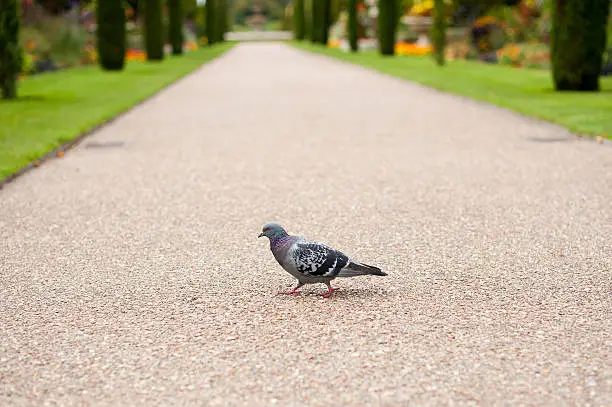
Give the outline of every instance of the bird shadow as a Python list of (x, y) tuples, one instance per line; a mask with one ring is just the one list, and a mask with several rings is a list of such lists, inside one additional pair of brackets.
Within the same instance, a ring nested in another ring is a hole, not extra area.
[(278, 291), (274, 297), (302, 298), (327, 300), (362, 299), (387, 298), (389, 294), (388, 290), (381, 288), (354, 288), (336, 287), (335, 290), (331, 296), (327, 298), (323, 297), (321, 294), (325, 293), (325, 290), (317, 290), (316, 288), (308, 289), (303, 289), (294, 294), (282, 294), (281, 291), (286, 291), (282, 288), (280, 286)]

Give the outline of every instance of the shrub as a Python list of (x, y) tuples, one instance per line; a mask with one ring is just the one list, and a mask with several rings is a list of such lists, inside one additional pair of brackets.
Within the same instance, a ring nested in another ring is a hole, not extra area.
[(598, 91), (600, 87), (599, 78), (603, 62), (603, 55), (606, 44), (606, 28), (610, 7), (610, 0), (555, 0), (553, 12), (552, 36), (551, 49), (553, 78), (556, 90)]
[(1, 0), (0, 5), (0, 90), (4, 99), (13, 99), (17, 97), (17, 76), (21, 70), (22, 60), (22, 50), (19, 44), (20, 21), (19, 21), (17, 0)]
[(321, 22), (321, 16), (322, 2), (325, 0), (311, 0), (311, 42), (315, 43), (320, 42)]
[(434, 10), (433, 15), (434, 19), (431, 36), (433, 41), (435, 62), (440, 66), (444, 65), (444, 54), (446, 42), (445, 15), (445, 6), (443, 0), (435, 0), (434, 5)]
[(293, 11), (293, 20), (294, 36), (296, 40), (304, 40), (305, 36), (305, 23), (304, 4), (304, 0), (295, 0)]
[(349, 45), (350, 45), (350, 49), (354, 52), (358, 51), (358, 31), (357, 8), (357, 0), (349, 0), (348, 5), (348, 20), (347, 24)]
[(395, 51), (395, 38), (398, 19), (397, 18), (397, 11), (396, 0), (380, 0), (379, 3), (378, 28), (379, 50), (382, 55), (394, 55)]
[(124, 68), (126, 47), (126, 32), (125, 11), (121, 0), (98, 0), (98, 6), (96, 14), (97, 18), (97, 30), (96, 30), (99, 61), (100, 65), (103, 69), (112, 71), (117, 70), (121, 70)]
[(183, 0), (168, 0), (169, 22), (168, 34), (172, 48), (172, 53), (175, 55), (179, 55), (183, 53), (183, 44), (184, 40), (183, 35), (183, 23), (184, 19), (183, 10)]
[(217, 42), (224, 42), (224, 35), (226, 31), (227, 25), (227, 0), (216, 0), (216, 17), (217, 15), (216, 24), (217, 24), (216, 28)]
[(217, 29), (216, 25), (217, 20), (216, 11), (216, 4), (217, 0), (207, 0), (205, 5), (206, 17), (206, 33), (208, 45), (212, 45), (216, 42), (217, 36)]
[(144, 0), (144, 29), (145, 47), (148, 61), (161, 61), (164, 57), (164, 44), (163, 40), (164, 34), (162, 16), (162, 7), (161, 0)]
[(332, 23), (331, 16), (331, 12), (332, 12), (331, 8), (332, 4), (331, 5), (331, 0), (321, 0), (321, 16), (320, 31), (321, 29), (320, 36), (320, 40), (321, 44), (326, 45), (328, 41), (329, 34), (329, 30)]

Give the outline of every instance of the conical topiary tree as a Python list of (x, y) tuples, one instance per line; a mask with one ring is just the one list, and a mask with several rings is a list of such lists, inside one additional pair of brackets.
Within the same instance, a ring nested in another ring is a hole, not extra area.
[(183, 0), (168, 0), (169, 22), (168, 34), (172, 48), (173, 55), (181, 55), (183, 52), (183, 41), (184, 43), (183, 30), (184, 15), (183, 12)]
[(216, 36), (217, 34), (216, 42), (224, 42), (224, 36), (226, 31), (227, 23), (227, 0), (216, 0), (215, 4), (217, 9), (216, 12), (217, 18), (216, 25), (217, 23)]
[(378, 30), (379, 50), (382, 55), (395, 55), (395, 45), (396, 29), (398, 20), (397, 16), (398, 8), (395, 0), (379, 0)]
[(3, 99), (13, 99), (17, 97), (17, 83), (18, 75), (21, 70), (22, 62), (22, 50), (19, 44), (19, 40), (20, 22), (18, 12), (18, 0), (0, 0), (0, 89)]
[(321, 29), (320, 37), (320, 41), (322, 45), (327, 45), (328, 41), (329, 31), (330, 27), (332, 24), (332, 20), (331, 16), (332, 12), (332, 5), (331, 0), (321, 0), (322, 3), (321, 8), (321, 13), (320, 31)]
[(144, 29), (145, 47), (148, 61), (161, 61), (164, 57), (164, 42), (162, 14), (162, 4), (161, 0), (145, 0), (141, 3), (144, 3)]
[(446, 42), (445, 15), (445, 9), (444, 0), (434, 0), (433, 24), (431, 30), (431, 35), (434, 48), (434, 57), (437, 65), (442, 66), (445, 64), (444, 54)]
[(600, 91), (599, 79), (603, 62), (603, 55), (606, 45), (606, 30), (610, 7), (610, 0), (554, 0), (551, 38), (551, 59), (554, 84), (556, 90), (593, 91)]
[(294, 38), (299, 41), (304, 40), (305, 36), (305, 21), (304, 4), (304, 0), (295, 0), (294, 3), (293, 15), (294, 23)]
[(206, 16), (206, 22), (205, 26), (208, 45), (213, 45), (216, 41), (218, 37), (216, 31), (217, 27), (216, 4), (217, 0), (206, 0), (205, 6)]
[(308, 39), (312, 41), (313, 37), (312, 19), (313, 17), (312, 6), (313, 0), (304, 0), (305, 32), (305, 39)]
[(321, 30), (322, 14), (321, 16), (322, 8), (322, 4), (324, 0), (312, 0), (311, 5), (311, 42), (316, 43), (321, 41), (321, 35), (320, 37)]
[(126, 22), (125, 11), (122, 0), (98, 0), (96, 13), (97, 23), (96, 38), (97, 36), (97, 46), (100, 66), (105, 70), (114, 71), (122, 70), (125, 64), (126, 42)]
[(348, 16), (347, 27), (350, 49), (354, 52), (358, 52), (358, 31), (357, 8), (357, 0), (348, 0)]

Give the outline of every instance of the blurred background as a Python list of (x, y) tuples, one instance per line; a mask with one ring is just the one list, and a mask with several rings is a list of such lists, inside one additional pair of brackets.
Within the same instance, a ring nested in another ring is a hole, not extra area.
[[(444, 54), (448, 60), (467, 59), (523, 67), (550, 68), (551, 27), (553, 0), (446, 0), (447, 43)], [(20, 41), (25, 53), (22, 74), (26, 75), (78, 65), (97, 64), (96, 36), (96, 0), (21, 0), (22, 23)], [(229, 0), (227, 4), (227, 31), (242, 32), (255, 31), (295, 31), (295, 3), (290, 0)], [(395, 50), (399, 55), (426, 55), (433, 52), (429, 32), (433, 23), (434, 0), (400, 0)], [(206, 0), (181, 0), (184, 18), (183, 33), (186, 49), (194, 49), (206, 43)], [(143, 40), (143, 14), (138, 0), (125, 0), (124, 5), (127, 21), (127, 59), (145, 59), (145, 44)], [(361, 50), (375, 49), (377, 45), (378, 0), (357, 1), (357, 33)], [(348, 9), (350, 0), (331, 0), (331, 17), (327, 47), (348, 49)], [(612, 73), (612, 62), (609, 50), (612, 46), (612, 24), (607, 24), (607, 47), (602, 74)], [(303, 5), (305, 18), (305, 36), (312, 30), (312, 1), (304, 1)], [(163, 32), (166, 51), (170, 48), (168, 36), (168, 8), (163, 6)]]

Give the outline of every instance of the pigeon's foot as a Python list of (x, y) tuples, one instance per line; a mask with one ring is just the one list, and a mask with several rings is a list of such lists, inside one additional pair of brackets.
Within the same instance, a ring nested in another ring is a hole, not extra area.
[(327, 293), (321, 294), (321, 296), (325, 298), (329, 298), (337, 289), (335, 289), (330, 286), (329, 285), (329, 289)]
[(288, 295), (297, 294), (295, 293), (299, 294), (299, 292), (297, 290), (303, 286), (305, 284), (301, 284), (301, 283), (299, 284), (291, 290), (289, 291), (279, 293), (281, 294)]

